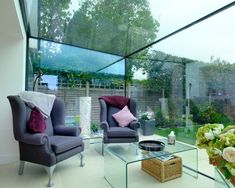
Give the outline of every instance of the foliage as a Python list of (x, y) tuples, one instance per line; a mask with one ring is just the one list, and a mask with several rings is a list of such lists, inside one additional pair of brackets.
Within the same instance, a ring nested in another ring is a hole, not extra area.
[(152, 17), (149, 4), (146, 0), (114, 0), (111, 4), (109, 0), (94, 1), (92, 0), (86, 0), (81, 3), (79, 9), (74, 14), (68, 25), (66, 34), (64, 40), (66, 43), (79, 44), (79, 46), (87, 47), (93, 49), (123, 56), (148, 44), (156, 38), (156, 32), (158, 31), (159, 23)]
[(167, 123), (167, 121), (164, 117), (160, 109), (156, 109), (155, 113), (156, 121), (156, 125), (158, 126), (165, 127)]
[(184, 127), (185, 125), (185, 120), (182, 118), (168, 117), (164, 117), (162, 113), (160, 108), (157, 108), (155, 112), (156, 122), (156, 126), (161, 127), (172, 127), (170, 128), (175, 127)]
[(175, 119), (174, 120), (174, 124), (172, 125), (175, 125), (177, 127), (185, 127), (186, 126), (186, 122), (185, 119), (181, 118), (177, 118)]
[(78, 126), (80, 123), (80, 115), (76, 115), (75, 117), (75, 121)]
[(39, 6), (40, 4), (40, 29), (39, 33), (40, 37), (47, 39), (55, 40), (57, 41), (61, 41), (64, 36), (64, 30), (68, 22), (71, 15), (68, 11), (71, 0), (52, 0), (54, 1), (48, 0), (41, 0)]
[(156, 126), (163, 127), (164, 127), (168, 126), (169, 122), (163, 115), (161, 111), (157, 111), (156, 114)]
[(189, 129), (186, 127), (174, 127), (164, 128), (160, 128), (158, 127), (156, 131), (156, 134), (159, 135), (166, 137), (168, 136), (171, 131), (174, 131), (176, 136), (176, 140), (189, 144), (194, 145), (196, 140), (196, 133), (199, 127), (200, 126), (193, 126), (193, 127)]
[(229, 126), (225, 128), (220, 124), (206, 124), (205, 126), (198, 129), (197, 138), (197, 146), (199, 146), (199, 148), (203, 148), (206, 149), (208, 154), (210, 158), (216, 158), (216, 157), (220, 159), (220, 164), (215, 164), (221, 171), (225, 176), (225, 178), (229, 179), (232, 177), (230, 176), (235, 176), (235, 147), (234, 149), (235, 141), (235, 126)]
[(170, 55), (159, 51), (158, 51), (153, 50), (149, 51), (147, 55), (142, 52), (136, 54), (130, 57), (128, 57), (127, 61), (127, 65), (130, 64), (132, 65), (127, 67), (128, 73), (131, 75), (126, 77), (131, 78), (133, 72), (136, 71), (142, 71), (143, 74), (147, 74), (147, 79), (143, 80), (134, 80), (140, 84), (141, 84), (147, 88), (150, 88), (155, 90), (159, 93), (161, 93), (163, 98), (165, 98), (163, 97), (169, 98), (172, 92), (173, 83), (183, 85), (183, 72), (185, 64), (192, 61), (188, 59)]
[(235, 64), (232, 64), (224, 60), (219, 59), (221, 58), (213, 59), (212, 57), (211, 63), (201, 67), (201, 71), (206, 84), (209, 90), (209, 95), (213, 90), (218, 91), (220, 90), (221, 91), (227, 88), (233, 87), (234, 78)]
[(153, 113), (151, 112), (147, 112), (149, 111), (142, 113), (140, 117), (140, 119), (144, 120), (148, 120), (153, 119)]
[(222, 131), (224, 128), (223, 124), (205, 124), (204, 126), (199, 128), (196, 137), (197, 135), (197, 143), (196, 141), (197, 146), (201, 149), (205, 149), (209, 150), (211, 146), (211, 145), (214, 141), (215, 143), (218, 136)]
[(98, 123), (94, 123), (94, 121), (91, 125), (91, 130), (94, 132), (98, 132), (99, 128), (99, 124)]
[(197, 123), (199, 124), (212, 123), (221, 123), (226, 124), (230, 122), (231, 121), (230, 118), (221, 112), (218, 110), (220, 110), (216, 105), (216, 103), (212, 103), (210, 104), (206, 103), (200, 104), (195, 105), (195, 102), (192, 100), (190, 100), (190, 114), (192, 114), (192, 120)]
[[(34, 72), (35, 73), (37, 73), (40, 69), (44, 74), (49, 75), (57, 75), (59, 79), (65, 80), (69, 87), (76, 87), (77, 82), (81, 82), (81, 84), (85, 84), (87, 81), (91, 83), (102, 84), (108, 84), (113, 85), (114, 88), (119, 86), (124, 85), (124, 76), (122, 75), (105, 73), (97, 72), (74, 71), (73, 68), (66, 70), (51, 69), (50, 67), (40, 67), (40, 60), (42, 56), (45, 56), (39, 51), (34, 49), (30, 49), (29, 54), (30, 60), (33, 66)], [(54, 63), (53, 60), (50, 64)]]
[[(123, 56), (146, 45), (155, 40), (159, 25), (159, 23), (152, 17), (148, 1), (146, 0), (114, 0), (111, 4), (109, 0), (92, 1), (94, 0), (83, 0), (79, 1), (79, 9), (72, 13), (70, 9), (71, 1), (69, 0), (57, 0), (53, 1), (43, 0), (39, 2), (40, 14), (40, 27), (39, 36), (45, 39), (73, 44), (78, 46), (114, 54), (118, 54)], [(48, 59), (48, 67), (44, 67), (44, 69), (54, 69), (50, 66), (61, 68), (61, 57), (58, 57), (58, 54), (65, 53), (61, 45), (48, 42), (45, 42), (43, 47), (49, 49), (48, 52), (43, 52), (43, 56)], [(70, 72), (69, 79), (72, 86), (74, 81), (72, 79), (76, 77), (73, 70), (79, 67), (78, 70), (83, 70), (84, 65), (88, 68), (87, 64), (91, 62), (84, 63), (85, 59), (78, 59), (74, 57), (66, 57), (66, 61), (69, 61), (70, 66), (63, 67), (63, 70)], [(40, 58), (36, 63), (40, 64)], [(129, 75), (132, 76), (131, 70)]]

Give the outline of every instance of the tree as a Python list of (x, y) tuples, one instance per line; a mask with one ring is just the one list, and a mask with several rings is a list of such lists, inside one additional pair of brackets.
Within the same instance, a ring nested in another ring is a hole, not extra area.
[(146, 0), (112, 0), (114, 1), (106, 0), (95, 1), (91, 0), (83, 1), (78, 11), (76, 11), (68, 25), (66, 34), (64, 40), (67, 43), (71, 43), (80, 46), (123, 56), (128, 54), (148, 44), (155, 40), (159, 25), (159, 23), (152, 17), (149, 4)]
[[(73, 44), (76, 46), (88, 48), (123, 56), (144, 46), (155, 40), (159, 25), (159, 23), (152, 17), (148, 1), (144, 0), (80, 0), (79, 9), (73, 13), (71, 12), (70, 5), (70, 0), (58, 0), (54, 1), (46, 0), (41, 0), (39, 4), (40, 10), (40, 19), (39, 34), (42, 38), (69, 44)], [(58, 71), (61, 67), (61, 63), (70, 61), (70, 66), (66, 63), (63, 64), (66, 65), (65, 71), (73, 70), (77, 67), (81, 70), (91, 62), (84, 63), (84, 58), (78, 59), (76, 54), (65, 53), (64, 49), (62, 46), (48, 42), (43, 42), (42, 48), (47, 49), (47, 54), (43, 51), (44, 57), (42, 61), (49, 60), (45, 69), (49, 70), (51, 66), (58, 65)], [(93, 69), (99, 63), (99, 68), (101, 63), (94, 58)], [(60, 54), (65, 54), (66, 60), (59, 58)], [(111, 58), (107, 57), (107, 61), (111, 63), (113, 62)], [(106, 65), (108, 63), (102, 62)]]
[[(62, 41), (64, 37), (64, 32), (67, 24), (71, 16), (71, 14), (69, 10), (69, 6), (71, 2), (71, 0), (40, 0), (38, 1), (39, 7), (39, 25), (38, 23), (39, 37), (40, 37), (46, 40), (50, 40), (58, 42), (62, 42)], [(44, 50), (44, 57), (49, 56), (47, 57), (51, 57), (51, 59), (58, 54), (61, 53), (61, 46), (55, 43), (43, 41), (41, 39), (40, 41), (36, 41), (38, 42), (38, 46), (37, 47), (39, 51), (41, 48), (48, 49), (46, 55)], [(40, 58), (37, 63), (40, 64)]]
[[(147, 74), (148, 75), (147, 80), (143, 81), (145, 85), (149, 88), (155, 89), (156, 91), (161, 92), (163, 98), (164, 97), (169, 97), (172, 91), (172, 83), (179, 83), (183, 84), (183, 72), (184, 64), (187, 63), (191, 62), (192, 60), (167, 54), (159, 51), (151, 50), (146, 56), (145, 54), (141, 54), (128, 58), (128, 64), (132, 65), (127, 67), (130, 69), (131, 68), (137, 70), (142, 70), (143, 74)], [(132, 73), (130, 70), (126, 72), (130, 73), (129, 74), (128, 78), (131, 80)]]
[(70, 18), (71, 14), (68, 10), (69, 10), (69, 5), (71, 0), (40, 0), (39, 3), (40, 18), (39, 29), (39, 36), (43, 38), (57, 41), (61, 42), (64, 36), (64, 32), (66, 25)]
[(221, 96), (226, 97), (230, 96), (234, 93), (233, 91), (234, 85), (235, 87), (234, 81), (235, 77), (234, 75), (235, 69), (235, 65), (219, 58), (215, 59), (212, 58), (210, 64), (206, 64), (200, 68), (201, 70), (202, 75), (206, 85), (208, 92), (207, 94), (210, 96), (212, 95), (217, 96)]

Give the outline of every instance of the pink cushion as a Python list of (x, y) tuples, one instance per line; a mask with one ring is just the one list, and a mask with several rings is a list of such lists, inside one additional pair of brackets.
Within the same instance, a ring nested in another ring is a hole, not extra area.
[(119, 126), (124, 127), (128, 125), (128, 124), (134, 120), (137, 120), (137, 118), (133, 116), (133, 115), (130, 111), (126, 105), (123, 109), (116, 113), (112, 115), (114, 119), (118, 122)]
[(35, 133), (41, 133), (45, 132), (46, 126), (43, 115), (40, 112), (36, 107), (34, 107), (31, 112), (29, 122), (29, 128), (30, 132)]

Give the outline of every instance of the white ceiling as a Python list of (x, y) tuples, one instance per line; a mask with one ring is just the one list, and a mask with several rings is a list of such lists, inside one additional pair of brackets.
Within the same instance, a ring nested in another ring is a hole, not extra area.
[(19, 3), (19, 1), (17, 0), (1, 0), (0, 3), (0, 39), (9, 38), (21, 39), (25, 38), (25, 32), (22, 19)]

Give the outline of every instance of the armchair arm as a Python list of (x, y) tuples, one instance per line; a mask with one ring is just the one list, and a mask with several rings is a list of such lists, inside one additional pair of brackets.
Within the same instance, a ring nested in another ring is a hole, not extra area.
[(136, 129), (140, 127), (140, 122), (139, 122), (135, 120), (133, 121), (129, 124), (129, 126), (130, 128), (136, 130), (138, 130)]
[(22, 142), (23, 142), (27, 144), (34, 145), (43, 145), (49, 142), (49, 139), (47, 135), (43, 133), (37, 133), (33, 134), (25, 133), (24, 135), (23, 133), (23, 137), (19, 140)]
[(107, 121), (102, 121), (100, 124), (101, 129), (104, 129), (106, 132), (109, 128), (109, 126)]
[(57, 135), (72, 136), (76, 136), (80, 135), (81, 131), (81, 128), (76, 126), (72, 127), (68, 127), (63, 125), (61, 126), (54, 127), (54, 133)]

